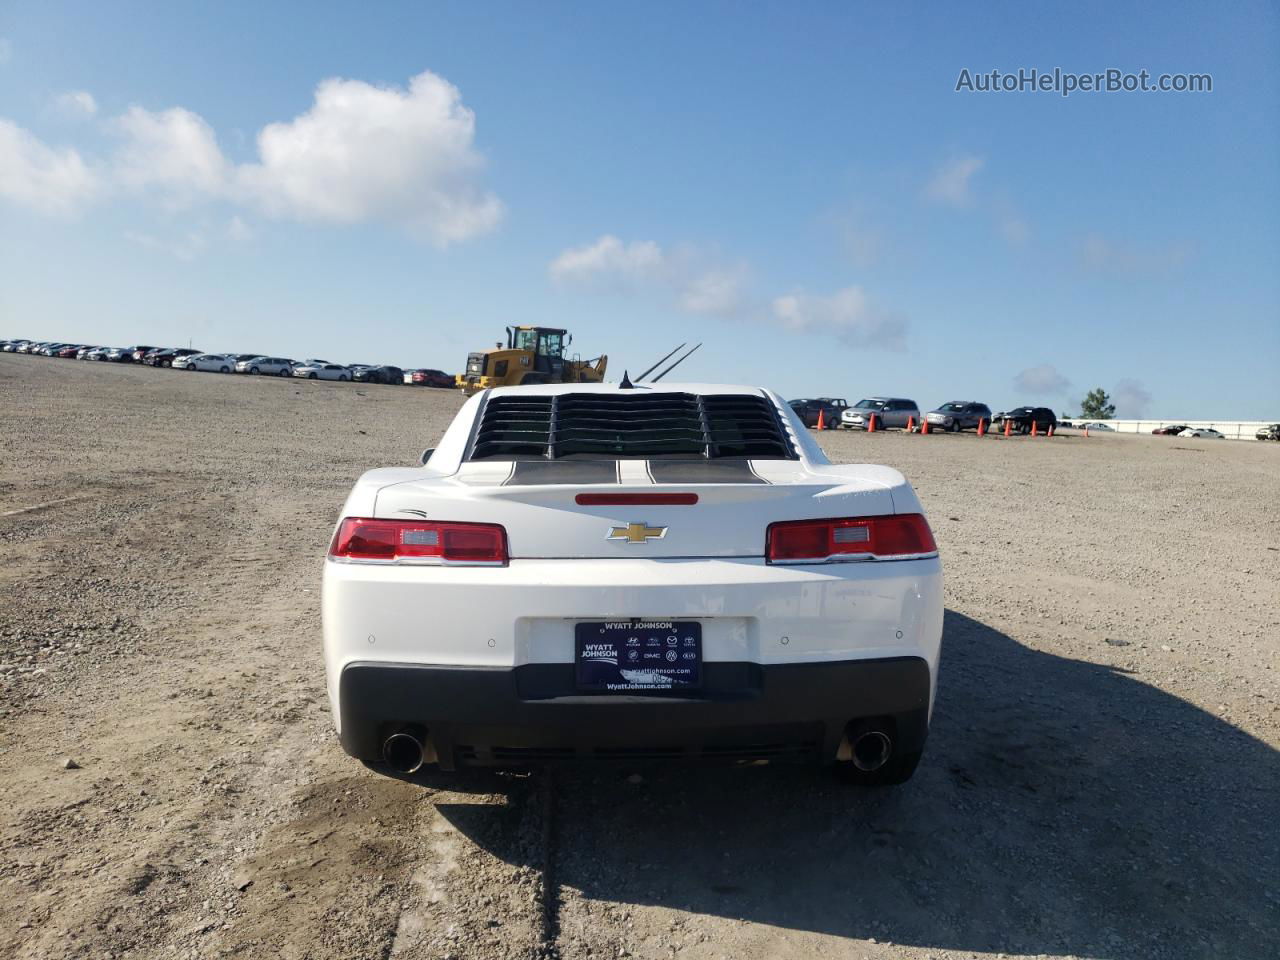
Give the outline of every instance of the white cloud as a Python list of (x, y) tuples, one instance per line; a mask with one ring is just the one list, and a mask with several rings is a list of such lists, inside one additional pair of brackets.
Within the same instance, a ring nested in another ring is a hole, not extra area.
[(71, 148), (51, 148), (33, 135), (9, 121), (0, 118), (0, 197), (38, 212), (55, 215), (68, 215), (93, 198), (100, 190), (99, 177), (86, 163), (77, 151)]
[(227, 224), (226, 230), (227, 236), (233, 241), (239, 243), (246, 243), (252, 240), (254, 236), (254, 231), (240, 216), (234, 215)]
[(595, 242), (582, 247), (567, 249), (554, 259), (549, 268), (552, 278), (558, 282), (598, 286), (616, 287), (619, 283), (630, 285), (647, 283), (660, 280), (666, 266), (666, 258), (660, 246), (652, 241), (634, 241), (627, 244), (614, 235), (603, 235)]
[(763, 302), (747, 295), (750, 271), (745, 263), (726, 263), (711, 252), (687, 246), (666, 250), (654, 241), (624, 241), (608, 233), (592, 243), (564, 251), (549, 264), (550, 277), (558, 284), (628, 296), (646, 296), (658, 299), (686, 314), (780, 325), (792, 332), (818, 334), (857, 346), (899, 350), (906, 348), (908, 326), (905, 318), (875, 307), (860, 288), (851, 286), (824, 297), (795, 292)]
[(670, 298), (683, 312), (704, 315), (730, 315), (740, 307), (742, 290), (748, 275), (745, 266), (720, 264), (708, 253), (688, 247), (667, 251), (653, 241), (625, 242), (607, 233), (589, 245), (565, 250), (553, 260), (549, 267), (550, 275), (558, 284), (631, 295), (652, 294)]
[(215, 196), (227, 190), (231, 168), (218, 146), (214, 131), (200, 116), (182, 108), (172, 108), (156, 113), (134, 105), (113, 124), (125, 141), (114, 157), (114, 172), (118, 182), (135, 189), (158, 188), (168, 196), (188, 200), (201, 196)]
[(374, 220), (397, 221), (421, 230), (442, 244), (475, 236), (496, 227), (504, 212), (498, 198), (473, 183), (484, 161), (474, 148), (475, 117), (461, 102), (459, 90), (437, 75), (425, 71), (411, 79), (408, 90), (375, 86), (357, 80), (329, 79), (318, 85), (312, 108), (292, 121), (268, 125), (258, 135), (260, 161), (237, 170), (237, 190), (270, 215), (301, 220), (346, 223)]
[(851, 346), (897, 350), (905, 350), (907, 342), (908, 324), (902, 316), (875, 308), (861, 287), (849, 286), (825, 297), (796, 293), (775, 298), (771, 305), (772, 318), (789, 330), (831, 335)]
[(208, 247), (208, 239), (202, 230), (192, 230), (185, 233), (171, 240), (165, 240), (149, 234), (131, 231), (127, 231), (123, 234), (124, 238), (140, 246), (170, 254), (180, 260), (189, 262), (197, 258)]
[[(499, 198), (477, 185), (484, 159), (474, 147), (475, 119), (452, 84), (427, 71), (412, 78), (407, 89), (374, 86), (357, 80), (328, 79), (318, 85), (311, 109), (287, 122), (270, 124), (259, 131), (257, 162), (235, 165), (223, 154), (213, 128), (198, 114), (179, 106), (155, 112), (136, 105), (110, 123), (121, 142), (114, 154), (100, 163), (112, 186), (159, 197), (171, 208), (209, 199), (249, 207), (276, 218), (346, 224), (374, 221), (397, 223), (442, 245), (475, 237), (496, 227), (505, 212)], [(6, 126), (0, 144), (0, 170), (10, 174), (0, 186), (0, 195), (43, 209), (60, 209), (52, 187), (33, 189), (32, 182), (60, 181), (66, 192), (85, 200), (90, 190), (73, 191), (67, 182), (78, 167), (83, 182), (94, 178), (75, 150), (54, 151), (10, 122)], [(90, 94), (80, 91), (64, 94), (59, 102), (85, 113), (97, 107)]]
[(95, 115), (99, 108), (94, 97), (86, 91), (68, 91), (58, 96), (55, 101), (58, 107), (65, 112), (74, 115)]
[(1041, 364), (1023, 370), (1014, 377), (1014, 388), (1022, 395), (1059, 395), (1064, 393), (1070, 388), (1070, 381), (1051, 364)]
[(1082, 266), (1093, 272), (1115, 276), (1131, 276), (1147, 273), (1165, 273), (1181, 267), (1191, 258), (1192, 248), (1184, 242), (1173, 242), (1148, 249), (1142, 249), (1125, 242), (1114, 240), (1099, 233), (1091, 233), (1082, 239), (1079, 249), (1079, 256)]
[(973, 199), (971, 184), (972, 177), (984, 166), (984, 158), (972, 155), (959, 155), (943, 165), (925, 187), (925, 196), (936, 202), (955, 207), (967, 207), (972, 205)]
[(1141, 381), (1131, 378), (1122, 378), (1116, 385), (1112, 399), (1116, 406), (1118, 415), (1127, 418), (1142, 418), (1146, 415), (1152, 396)]

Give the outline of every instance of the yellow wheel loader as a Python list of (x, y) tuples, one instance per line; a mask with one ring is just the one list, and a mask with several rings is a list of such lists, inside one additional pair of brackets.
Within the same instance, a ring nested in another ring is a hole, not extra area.
[(583, 360), (576, 356), (568, 357), (566, 351), (573, 338), (563, 329), (529, 326), (507, 327), (507, 342), (505, 348), (499, 342), (495, 349), (468, 354), (465, 373), (456, 375), (454, 384), (468, 395), (489, 387), (555, 383), (598, 383), (603, 381), (608, 357), (603, 355), (593, 360)]

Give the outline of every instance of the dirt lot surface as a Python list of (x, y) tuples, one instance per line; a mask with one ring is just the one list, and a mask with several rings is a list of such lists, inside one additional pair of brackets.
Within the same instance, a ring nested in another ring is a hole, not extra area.
[(850, 958), (991, 956), (1277, 958), (1280, 950), (1280, 446), (1139, 436), (1033, 439), (821, 433), (833, 459), (892, 463), (913, 480), (932, 519), (947, 570), (947, 613), (942, 674), (931, 739), (917, 777), (902, 788), (858, 792), (807, 768), (612, 770), (430, 776), (415, 784), (378, 776), (344, 755), (331, 732), (320, 657), (319, 578), (325, 543), (351, 481), (368, 466), (411, 463), (445, 428), (460, 400), (445, 391), (220, 376), (4, 355), (0, 359), (0, 895), (0, 957), (568, 958)]

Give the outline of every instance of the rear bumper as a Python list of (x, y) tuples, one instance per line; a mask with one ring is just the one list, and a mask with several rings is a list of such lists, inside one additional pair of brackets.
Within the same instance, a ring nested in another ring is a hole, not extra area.
[(508, 668), (449, 667), (353, 661), (342, 670), (340, 682), (341, 742), (346, 752), (369, 764), (381, 763), (384, 738), (408, 725), (424, 728), (445, 771), (460, 766), (504, 766), (574, 760), (767, 760), (834, 761), (846, 728), (852, 721), (875, 718), (889, 724), (898, 751), (921, 750), (927, 735), (932, 683), (930, 665), (919, 657), (763, 665), (747, 662), (709, 662), (704, 665), (704, 688), (695, 695), (588, 695), (575, 692), (572, 664), (530, 664)]

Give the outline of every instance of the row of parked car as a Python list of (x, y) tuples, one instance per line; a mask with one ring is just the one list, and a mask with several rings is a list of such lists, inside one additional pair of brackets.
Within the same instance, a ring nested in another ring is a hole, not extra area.
[(1009, 422), (1012, 433), (1030, 433), (1034, 425), (1039, 433), (1059, 425), (1057, 416), (1047, 407), (1022, 406), (993, 414), (988, 404), (972, 401), (949, 401), (923, 414), (915, 401), (906, 398), (878, 397), (865, 398), (852, 405), (842, 398), (820, 398), (791, 400), (790, 405), (802, 418), (807, 426), (817, 426), (820, 414), (825, 428), (867, 429), (873, 415), (878, 427), (904, 429), (927, 422), (931, 430), (955, 432), (977, 428), (980, 421), (985, 422), (988, 428), (1003, 430), (1005, 422)]
[(69, 359), (122, 363), (138, 363), (150, 366), (197, 372), (232, 373), (394, 385), (401, 384), (453, 389), (454, 378), (439, 370), (425, 368), (407, 369), (387, 364), (341, 364), (319, 359), (295, 360), (256, 353), (216, 354), (189, 348), (158, 347), (146, 345), (119, 347), (23, 340), (0, 340), (0, 351)]
[[(1103, 421), (1060, 420), (1048, 407), (1024, 406), (993, 414), (987, 404), (971, 401), (950, 401), (922, 415), (918, 404), (906, 398), (874, 397), (864, 399), (851, 406), (843, 399), (822, 397), (789, 401), (808, 427), (817, 427), (820, 415), (826, 428), (867, 429), (871, 415), (876, 415), (878, 427), (904, 429), (927, 420), (931, 430), (956, 432), (976, 428), (982, 420), (991, 429), (1002, 432), (1007, 421), (1012, 433), (1029, 434), (1034, 426), (1037, 432), (1044, 433), (1052, 426), (1114, 433), (1114, 428)], [(1183, 424), (1170, 424), (1152, 430), (1152, 434), (1199, 438), (1224, 438), (1222, 433), (1210, 427), (1194, 427)], [(1258, 440), (1280, 440), (1280, 423), (1262, 427), (1256, 434)]]

